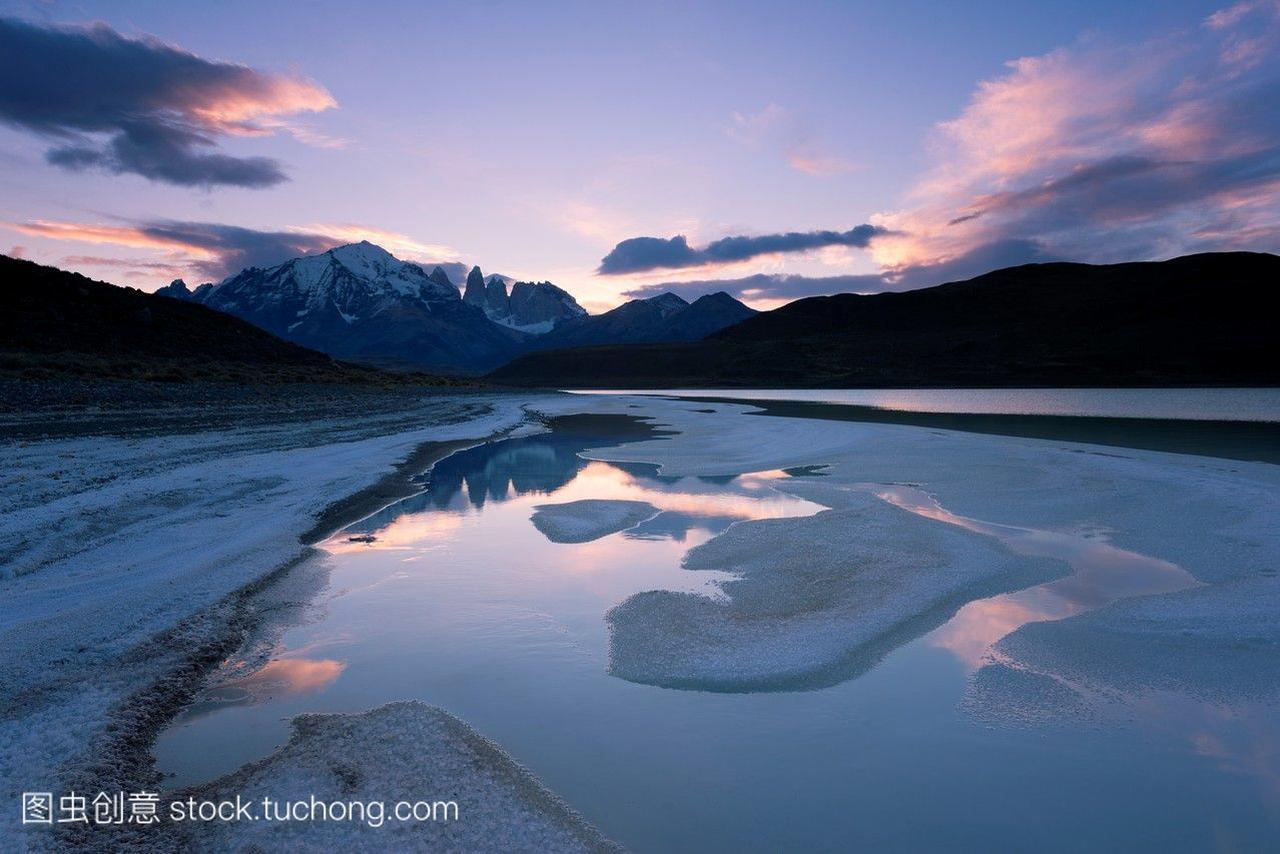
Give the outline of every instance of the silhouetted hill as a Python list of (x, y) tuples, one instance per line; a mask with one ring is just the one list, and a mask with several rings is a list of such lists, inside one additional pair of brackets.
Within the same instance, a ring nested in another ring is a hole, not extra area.
[(282, 340), (236, 317), (198, 305), (109, 284), (48, 266), (0, 255), (0, 370), (35, 377), (57, 374), (170, 380), (239, 378), (248, 380), (389, 381), (384, 373), (340, 363), (325, 355)]
[(540, 338), (530, 340), (525, 346), (530, 350), (561, 349), (606, 344), (627, 344), (694, 341), (753, 316), (756, 312), (723, 292), (702, 296), (691, 304), (676, 294), (668, 292), (649, 298), (632, 300), (601, 315), (572, 318)]
[(966, 281), (900, 293), (808, 298), (755, 316), (692, 344), (565, 349), (525, 355), (491, 374), (492, 380), (509, 384), (579, 387), (745, 386), (809, 387), (1213, 385), (1277, 385), (1280, 352), (1273, 308), (1280, 275), (1280, 257), (1259, 253), (1208, 253), (1165, 261), (1102, 265), (1067, 263), (1036, 264), (998, 270)]

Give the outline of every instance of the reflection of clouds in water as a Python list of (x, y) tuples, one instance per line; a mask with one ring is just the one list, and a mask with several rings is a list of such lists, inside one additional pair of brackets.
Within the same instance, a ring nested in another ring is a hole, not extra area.
[[(229, 679), (207, 690), (179, 716), (179, 720), (188, 723), (214, 713), (223, 708), (252, 705), (279, 697), (302, 696), (318, 692), (335, 682), (346, 668), (345, 662), (327, 658), (296, 657), (273, 659), (247, 675)], [(234, 670), (241, 666), (249, 666), (249, 662), (236, 662), (227, 665)]]
[(623, 536), (632, 539), (660, 539), (665, 538), (683, 543), (694, 529), (713, 534), (719, 533), (743, 517), (731, 515), (703, 515), (683, 513), (676, 511), (663, 511), (657, 515), (627, 530)]
[(285, 658), (272, 660), (255, 672), (230, 684), (255, 696), (271, 694), (299, 695), (313, 693), (327, 686), (339, 677), (346, 667), (345, 663), (332, 659)]
[[(631, 530), (634, 539), (671, 541), (679, 546), (671, 558), (677, 564), (684, 548), (702, 541), (739, 520), (807, 515), (823, 510), (822, 506), (773, 490), (772, 482), (787, 476), (780, 471), (710, 478), (659, 476), (657, 465), (589, 460), (577, 455), (591, 444), (581, 437), (562, 437), (554, 434), (497, 442), (463, 451), (437, 463), (430, 474), (425, 493), (402, 501), (352, 527), (325, 545), (333, 551), (347, 553), (369, 550), (438, 548), (460, 536), (466, 517), (490, 504), (511, 502), (523, 496), (552, 496), (555, 504), (583, 500), (627, 500), (648, 502), (662, 511), (657, 517)], [(575, 544), (557, 557), (557, 569), (578, 576), (594, 575), (620, 562), (629, 549), (624, 538), (606, 537), (595, 542)], [(373, 543), (349, 543), (346, 538), (357, 531), (376, 535)]]
[[(1100, 539), (1098, 527), (1084, 528), (1072, 534), (996, 525), (952, 515), (923, 491), (908, 487), (868, 487), (883, 499), (919, 515), (996, 537), (1013, 551), (1065, 560), (1073, 569), (1073, 575), (1025, 590), (968, 603), (947, 623), (928, 637), (929, 644), (949, 650), (975, 678), (965, 702), (980, 715), (1015, 718), (1019, 710), (1043, 700), (1049, 719), (1082, 717), (1086, 711), (1075, 704), (1091, 693), (1052, 668), (1031, 667), (991, 648), (999, 641), (1027, 624), (1063, 620), (1123, 599), (1186, 590), (1201, 585), (1183, 569), (1167, 561), (1119, 549)], [(1270, 809), (1280, 814), (1280, 717), (1266, 705), (1243, 703), (1230, 706), (1213, 705), (1173, 692), (1145, 692), (1114, 685), (1108, 693), (1112, 702), (1136, 712), (1134, 718), (1144, 727), (1165, 730), (1165, 735), (1185, 741), (1195, 753), (1215, 762), (1221, 770), (1257, 778)]]
[(967, 603), (950, 621), (930, 635), (929, 642), (934, 646), (949, 650), (971, 672), (982, 666), (988, 658), (991, 648), (998, 640), (1026, 623), (1050, 619), (1060, 619), (1075, 611), (1070, 605), (1057, 597), (1019, 594), (1008, 594)]
[(1263, 703), (1240, 703), (1227, 706), (1197, 700), (1181, 695), (1164, 692), (1153, 692), (1128, 698), (1144, 728), (1162, 731), (1164, 735), (1183, 736), (1192, 752), (1210, 761), (1223, 772), (1248, 777), (1257, 781), (1262, 802), (1273, 818), (1280, 818), (1280, 718), (1274, 706)]
[[(919, 488), (862, 485), (881, 498), (918, 515), (996, 537), (1013, 551), (1065, 560), (1071, 565), (1073, 575), (1025, 590), (967, 603), (950, 621), (929, 635), (928, 643), (951, 652), (974, 677), (964, 704), (981, 716), (1011, 724), (1030, 711), (1044, 715), (1036, 721), (1087, 719), (1100, 709), (1077, 705), (1097, 693), (1049, 667), (1031, 666), (993, 648), (997, 642), (1029, 624), (1057, 621), (1095, 610), (1116, 601), (1202, 587), (1188, 572), (1165, 560), (1119, 549), (1105, 542), (1104, 531), (1097, 526), (1082, 527), (1072, 534), (992, 524), (951, 514)], [(1178, 692), (1149, 690), (1120, 684), (1107, 686), (1106, 703), (1112, 714), (1125, 709), (1135, 724), (1186, 744), (1192, 752), (1212, 762), (1222, 771), (1256, 779), (1267, 811), (1280, 818), (1280, 720), (1273, 705), (1245, 701), (1226, 705), (1205, 702)]]
[(356, 553), (372, 549), (384, 550), (395, 549), (420, 549), (423, 544), (452, 537), (463, 523), (462, 514), (455, 512), (438, 511), (401, 515), (389, 520), (374, 532), (376, 539), (372, 542), (348, 542), (349, 531), (344, 531), (323, 544), (326, 551), (338, 554)]
[[(580, 437), (560, 437), (553, 434), (488, 444), (454, 454), (433, 466), (425, 492), (400, 501), (343, 531), (325, 544), (327, 550), (341, 554), (364, 550), (419, 549), (456, 538), (465, 515), (488, 504), (509, 502), (525, 495), (553, 495), (558, 503), (587, 499), (645, 500), (665, 512), (661, 521), (638, 534), (640, 538), (667, 537), (683, 542), (694, 529), (715, 533), (737, 520), (809, 515), (822, 509), (819, 505), (773, 491), (772, 482), (787, 475), (779, 471), (720, 477), (659, 477), (656, 465), (587, 460), (577, 455), (590, 444)], [(374, 542), (352, 542), (347, 539), (356, 533), (376, 536)]]
[(858, 488), (913, 514), (993, 537), (1014, 553), (1063, 561), (1071, 567), (1072, 575), (1017, 592), (966, 603), (949, 622), (930, 634), (929, 643), (950, 650), (971, 672), (990, 657), (992, 645), (1028, 623), (1059, 620), (1102, 607), (1118, 599), (1172, 592), (1200, 585), (1196, 578), (1169, 561), (1119, 549), (1099, 539), (1096, 527), (1076, 534), (991, 523), (953, 514), (941, 506), (930, 494), (913, 485), (859, 484)]
[(662, 510), (707, 521), (706, 529), (723, 530), (720, 519), (743, 520), (810, 515), (825, 508), (808, 501), (774, 491), (767, 475), (748, 475), (736, 477), (731, 485), (707, 485), (703, 479), (695, 477), (668, 479), (664, 484), (648, 478), (638, 478), (610, 463), (592, 462), (583, 469), (576, 478), (554, 494), (557, 500), (568, 501), (593, 498), (640, 500), (650, 503)]

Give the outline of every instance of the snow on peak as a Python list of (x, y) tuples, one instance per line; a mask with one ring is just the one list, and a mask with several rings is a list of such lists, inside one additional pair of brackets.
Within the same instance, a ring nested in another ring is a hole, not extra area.
[(419, 265), (399, 260), (383, 248), (366, 240), (293, 259), (267, 269), (249, 268), (219, 284), (200, 299), (206, 305), (243, 316), (289, 318), (290, 330), (313, 312), (334, 312), (349, 324), (376, 312), (390, 300), (404, 299), (422, 303), (430, 310), (431, 305), (459, 299), (459, 293), (452, 285), (427, 275)]
[(332, 248), (324, 253), (296, 258), (266, 273), (267, 281), (291, 279), (299, 291), (313, 297), (339, 297), (341, 292), (360, 292), (370, 297), (381, 294), (433, 300), (459, 298), (456, 289), (428, 276), (419, 265), (399, 260), (383, 248), (367, 241)]
[(383, 248), (367, 241), (340, 246), (329, 250), (325, 253), (354, 272), (364, 272), (368, 274), (375, 274), (383, 269), (404, 264)]
[(647, 302), (657, 307), (662, 315), (666, 316), (689, 305), (687, 301), (675, 293), (669, 291), (647, 299)]

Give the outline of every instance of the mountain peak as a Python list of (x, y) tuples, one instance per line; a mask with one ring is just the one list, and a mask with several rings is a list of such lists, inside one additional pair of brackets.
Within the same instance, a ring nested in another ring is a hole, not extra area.
[(587, 313), (568, 292), (549, 282), (517, 282), (512, 286), (508, 302), (509, 316), (508, 325), (537, 334), (548, 332), (565, 321), (585, 316)]
[(479, 266), (473, 266), (466, 277), (463, 299), (467, 304), (483, 308), (485, 304), (485, 283), (483, 274)]
[(191, 297), (191, 292), (183, 279), (179, 278), (173, 280), (167, 285), (154, 292), (158, 295), (179, 299), (187, 299)]
[(246, 320), (278, 336), (341, 358), (368, 358), (449, 370), (486, 370), (515, 354), (518, 337), (490, 322), (482, 313), (464, 305), (443, 264), (428, 274), (420, 264), (397, 259), (382, 247), (363, 241), (292, 259), (266, 269), (246, 269), (215, 286), (201, 287), (188, 299)]
[(325, 254), (344, 263), (351, 261), (364, 262), (371, 261), (385, 264), (399, 261), (392, 254), (383, 248), (366, 240), (355, 243), (347, 244), (329, 249)]
[(428, 276), (429, 280), (437, 284), (454, 287), (446, 271), (441, 266), (436, 265)]
[(710, 294), (705, 294), (697, 299), (694, 303), (704, 301), (722, 303), (740, 303), (740, 301), (733, 297), (725, 291), (720, 291)]
[(644, 302), (648, 303), (658, 308), (664, 316), (684, 308), (690, 304), (687, 301), (673, 292), (668, 291), (656, 296), (645, 299)]

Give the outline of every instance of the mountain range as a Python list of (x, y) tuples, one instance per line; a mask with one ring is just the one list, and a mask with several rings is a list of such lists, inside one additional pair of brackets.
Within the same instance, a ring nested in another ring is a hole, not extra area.
[(192, 290), (180, 279), (156, 292), (163, 296), (196, 303), (237, 316), (286, 340), (341, 358), (384, 367), (410, 367), (448, 373), (481, 374), (531, 350), (587, 344), (694, 340), (755, 313), (726, 294), (704, 297), (691, 305), (672, 293), (633, 302), (592, 318), (568, 292), (549, 282), (513, 282), (498, 274), (485, 277), (478, 266), (470, 269), (461, 295), (443, 267), (435, 266), (429, 274), (420, 265), (398, 259), (374, 244), (361, 242), (290, 260), (271, 268), (251, 267), (219, 283), (203, 284)]
[(704, 296), (690, 303), (675, 293), (667, 292), (650, 298), (633, 300), (600, 315), (572, 317), (528, 345), (530, 350), (560, 349), (606, 344), (628, 344), (694, 341), (752, 317), (756, 312), (723, 292)]
[(588, 312), (579, 305), (571, 294), (549, 282), (532, 283), (519, 281), (512, 283), (509, 294), (507, 277), (491, 276), (486, 279), (478, 266), (471, 269), (466, 279), (463, 301), (481, 309), (492, 322), (534, 335), (548, 333), (565, 321), (586, 316)]
[(1272, 319), (1280, 257), (1261, 253), (1206, 253), (1164, 261), (1103, 265), (1045, 263), (1002, 269), (971, 279), (908, 292), (806, 298), (760, 314), (721, 292), (688, 302), (672, 292), (632, 301), (597, 316), (588, 315), (570, 294), (549, 282), (525, 283), (471, 269), (462, 294), (442, 266), (427, 271), (367, 242), (240, 273), (190, 290), (180, 279), (153, 295), (1, 255), (0, 355), (18, 367), (70, 360), (91, 373), (94, 365), (127, 360), (133, 373), (163, 363), (185, 367), (230, 363), (332, 373), (343, 362), (461, 374), (483, 373), (500, 384), (569, 387), (930, 387), (1277, 385), (1280, 350)]
[(286, 340), (338, 357), (387, 366), (413, 366), (435, 371), (487, 370), (506, 362), (520, 352), (520, 333), (490, 321), (481, 309), (463, 302), (444, 270), (436, 267), (429, 275), (420, 266), (399, 260), (377, 245), (361, 242), (298, 258), (270, 268), (251, 267), (219, 283), (189, 291), (179, 280), (158, 293), (189, 300), (243, 319)]
[(287, 342), (245, 321), (222, 312), (99, 281), (59, 269), (0, 255), (0, 373), (15, 373), (24, 377), (66, 376), (153, 379), (171, 381), (212, 379), (260, 382), (293, 381), (385, 382), (397, 379), (380, 372), (339, 363), (327, 355)]
[(492, 373), (491, 379), (504, 384), (567, 387), (826, 387), (830, 388), (1205, 385), (1276, 385), (1280, 378), (1280, 336), (1275, 335), (1274, 306), (1280, 275), (1280, 256), (1241, 252), (1191, 255), (1166, 261), (1116, 264), (1043, 263), (1004, 268), (969, 280), (899, 293), (849, 294), (801, 299), (686, 343), (607, 345), (526, 354)]

